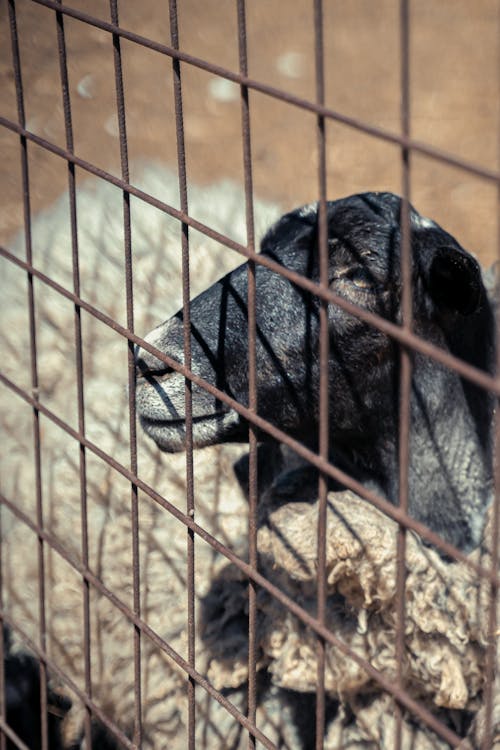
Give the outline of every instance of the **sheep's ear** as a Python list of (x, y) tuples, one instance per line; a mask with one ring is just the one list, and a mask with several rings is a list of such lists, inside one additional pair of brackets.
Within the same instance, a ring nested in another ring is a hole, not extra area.
[(432, 260), (429, 271), (428, 283), (431, 296), (439, 307), (455, 311), (465, 315), (473, 314), (479, 307), (481, 303), (483, 286), (479, 264), (469, 255), (453, 247), (441, 247), (437, 251)]
[(278, 246), (290, 246), (296, 243), (305, 237), (311, 237), (311, 230), (316, 227), (317, 219), (317, 203), (312, 203), (294, 210), (284, 215), (273, 224), (262, 239), (261, 246), (262, 251), (271, 251)]

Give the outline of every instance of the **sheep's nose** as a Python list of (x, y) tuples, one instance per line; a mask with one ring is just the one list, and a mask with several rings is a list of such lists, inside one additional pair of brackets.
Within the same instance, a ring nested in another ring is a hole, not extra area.
[(140, 346), (137, 346), (135, 350), (135, 362), (138, 377), (148, 375), (162, 375), (170, 372), (173, 370), (167, 364)]
[[(175, 371), (162, 360), (142, 347), (137, 346), (135, 352), (135, 361), (138, 376), (151, 375), (159, 376)], [(168, 331), (165, 331), (164, 325), (155, 329), (145, 337), (145, 341), (161, 351), (166, 353), (176, 361), (183, 362), (183, 353), (182, 348), (174, 341), (169, 341)]]

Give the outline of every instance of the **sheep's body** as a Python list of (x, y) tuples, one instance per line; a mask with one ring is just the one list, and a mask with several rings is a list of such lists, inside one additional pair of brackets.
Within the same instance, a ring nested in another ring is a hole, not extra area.
[[(485, 600), (478, 597), (477, 575), (463, 566), (444, 562), (435, 551), (424, 547), (419, 539), (409, 533), (406, 558), (408, 567), (405, 625), (407, 652), (406, 678), (413, 691), (439, 706), (474, 710), (478, 705), (484, 671), (485, 624)], [(397, 525), (351, 492), (330, 494), (327, 524), (327, 590), (330, 606), (327, 620), (332, 630), (376, 668), (386, 674), (396, 674), (394, 635), (396, 628), (396, 545)], [(268, 526), (259, 531), (259, 548), (265, 572), (295, 596), (303, 598), (308, 611), (314, 610), (316, 579), (316, 536), (314, 532), (318, 509), (316, 504), (297, 503), (284, 505), (271, 513)], [(267, 616), (269, 632), (264, 639), (264, 650), (273, 661), (272, 668), (283, 687), (313, 691), (316, 679), (314, 637), (291, 616), (287, 615), (287, 627), (279, 626), (279, 617)], [(329, 647), (326, 689), (337, 696), (368, 692), (372, 689), (372, 678), (350, 658)], [(286, 643), (287, 639), (300, 643), (302, 664), (298, 667), (296, 653)], [(286, 639), (278, 639), (276, 632), (287, 632)], [(345, 601), (339, 602), (334, 595), (339, 593)]]
[[(489, 588), (466, 563), (449, 563), (411, 532), (407, 536), (406, 561), (405, 662), (403, 672), (405, 685), (410, 694), (451, 728), (466, 733), (471, 719), (484, 705), (484, 678), (487, 660)], [(396, 644), (396, 562), (397, 524), (350, 491), (329, 494), (327, 520), (327, 620), (329, 628), (358, 655), (369, 662), (394, 684), (397, 675)], [(259, 570), (311, 614), (315, 613), (317, 578), (316, 560), (318, 504), (307, 499), (301, 501), (300, 489), (283, 505), (281, 491), (277, 502), (272, 487), (264, 492), (259, 501), (270, 506), (268, 521), (258, 532)], [(394, 743), (395, 724), (390, 698), (383, 695), (372, 678), (348, 656), (328, 644), (326, 654), (325, 686), (330, 699), (338, 701), (341, 709), (327, 727), (325, 748), (345, 747), (390, 748)], [(315, 693), (317, 669), (316, 637), (313, 632), (267, 593), (259, 593), (259, 664), (270, 672), (274, 685), (307, 694)], [(247, 678), (246, 643), (243, 621), (238, 632), (236, 615), (240, 612), (246, 595), (243, 576), (236, 576), (230, 567), (224, 570), (204, 602), (204, 638), (211, 657), (208, 675), (218, 687), (244, 685)], [(450, 747), (430, 730), (408, 718), (403, 722), (404, 747), (431, 748)], [(486, 567), (491, 564), (489, 529), (482, 544), (470, 557)], [(222, 593), (226, 591), (223, 614), (217, 619)]]

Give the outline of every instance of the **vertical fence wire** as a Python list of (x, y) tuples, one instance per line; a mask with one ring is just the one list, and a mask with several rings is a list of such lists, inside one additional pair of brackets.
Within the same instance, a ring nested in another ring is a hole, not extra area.
[[(180, 60), (172, 58), (177, 150), (178, 174), (181, 212), (188, 214), (188, 201), (182, 90)], [(194, 669), (195, 665), (195, 536), (193, 530), (187, 528), (187, 588), (188, 662)], [(190, 308), (189, 226), (182, 221), (182, 284), (184, 347), (184, 360), (186, 367), (191, 368), (191, 333)], [(186, 506), (188, 515), (195, 518), (193, 451), (192, 385), (190, 380), (185, 378), (185, 421), (186, 477)], [(196, 707), (195, 702), (195, 680), (188, 675), (188, 750), (195, 750)], [(172, 48), (179, 50), (179, 37), (177, 0), (169, 0), (170, 33)]]
[(6, 698), (5, 661), (6, 655), (5, 640), (6, 625), (4, 621), (4, 553), (5, 548), (4, 541), (4, 507), (0, 503), (0, 750), (6, 750), (6, 735), (3, 729), (7, 719), (6, 712)]
[[(118, 126), (119, 132), (121, 174), (124, 181), (129, 183), (129, 164), (122, 62), (121, 42), (118, 34), (112, 34)], [(122, 196), (124, 237), (126, 314), (128, 331), (134, 332), (133, 272), (130, 194), (124, 190)], [(132, 561), (133, 581), (133, 604), (134, 614), (139, 618), (141, 613), (140, 592), (140, 566), (138, 488), (132, 481), (130, 486), (131, 496)], [(134, 346), (130, 339), (127, 343), (128, 371), (129, 420), (130, 462), (130, 469), (135, 476), (138, 467), (137, 456), (136, 407), (135, 397), (136, 381)], [(134, 625), (134, 743), (140, 748), (142, 741), (142, 700), (141, 677), (141, 629)], [(110, 0), (110, 15), (112, 23), (118, 26), (119, 22), (118, 0)]]
[[(327, 462), (329, 458), (329, 366), (328, 302), (322, 298), (319, 302), (319, 456)], [(320, 114), (316, 121), (318, 169), (318, 257), (320, 286), (327, 290), (329, 281), (327, 208), (326, 199), (326, 143), (325, 118)], [(328, 476), (320, 471), (318, 485), (317, 576), (317, 619), (322, 625), (326, 625), (326, 541)], [(326, 708), (325, 679), (326, 655), (326, 645), (324, 639), (317, 637), (316, 731), (316, 750), (322, 750), (324, 743)], [(325, 92), (324, 68), (323, 11), (322, 0), (314, 0), (315, 75), (316, 79), (316, 100), (318, 105), (324, 106)]]
[[(487, 615), (488, 619), (487, 633), (488, 643), (485, 671), (484, 722), (484, 736), (479, 738), (480, 744), (480, 750), (489, 750), (493, 745), (493, 739), (494, 699), (500, 685), (500, 675), (496, 674), (498, 663), (498, 640), (500, 633), (498, 626), (498, 586), (492, 582), (488, 585), (490, 601)], [(499, 544), (500, 522), (500, 409), (499, 398), (495, 395), (496, 405), (494, 423), (494, 444), (493, 448), (494, 462), (494, 496), (491, 521), (491, 570), (496, 573), (499, 567), (500, 557)], [(495, 290), (496, 300), (495, 320), (496, 324), (496, 345), (495, 376), (500, 382), (500, 290), (497, 282)], [(497, 185), (496, 199), (497, 205), (497, 263), (500, 263), (500, 181)], [(500, 97), (500, 43), (497, 41), (497, 59), (496, 63), (497, 81), (497, 90)], [(500, 164), (500, 120), (497, 125), (497, 164)], [(497, 3), (497, 40), (500, 23), (500, 3)]]
[[(247, 246), (251, 251), (255, 250), (252, 162), (249, 99), (248, 86), (241, 85), (240, 90), (243, 157)], [(256, 317), (256, 264), (250, 260), (247, 267), (248, 353), (248, 406), (253, 413), (257, 413)], [(250, 579), (248, 583), (248, 697), (247, 716), (252, 725), (256, 724), (257, 695), (257, 587), (255, 582)], [(249, 422), (249, 426), (248, 529), (248, 556), (251, 567), (256, 571), (258, 562), (257, 545), (257, 504), (258, 500), (257, 451), (257, 428)], [(246, 15), (245, 0), (237, 0), (239, 68), (241, 75), (248, 76), (248, 70)], [(254, 750), (256, 743), (255, 736), (249, 731), (248, 740), (248, 750)]]
[[(44, 542), (40, 532), (44, 525), (42, 481), (42, 471), (39, 410), (33, 406), (33, 429), (34, 449), (36, 513), (38, 533), (37, 547), (38, 561), (38, 586), (39, 632), (40, 646), (45, 652), (46, 646), (45, 565)], [(19, 125), (24, 129), (26, 124), (22, 75), (16, 12), (15, 0), (9, 0), (8, 4), (13, 64)], [(33, 264), (31, 221), (31, 209), (28, 152), (28, 144), (25, 135), (20, 135), (20, 142), (24, 221), (27, 264)], [(39, 395), (34, 279), (32, 274), (27, 272), (30, 341), (31, 389), (33, 397), (38, 399)], [(40, 660), (40, 709), (41, 731), (41, 750), (48, 750), (47, 695), (47, 666), (44, 660)]]
[[(495, 705), (494, 700), (500, 678), (497, 673), (497, 644), (499, 635), (498, 622), (498, 587), (493, 581), (488, 586), (490, 598), (487, 615), (487, 637), (488, 641), (485, 666), (484, 719), (484, 734), (478, 738), (480, 743), (480, 750), (489, 750), (493, 745), (493, 722)], [(496, 397), (497, 405), (495, 416), (494, 443), (495, 469), (494, 496), (491, 521), (491, 570), (497, 573), (500, 561), (499, 548), (500, 516), (500, 412), (498, 402), (498, 397)], [(500, 374), (500, 316), (499, 312), (500, 308), (497, 303), (496, 321), (497, 325), (496, 356), (496, 372)], [(498, 257), (500, 261), (500, 228), (498, 234)], [(497, 202), (500, 217), (500, 187), (499, 186)], [(497, 222), (500, 226), (500, 218)]]
[[(70, 153), (74, 153), (74, 143), (65, 33), (63, 14), (56, 10), (56, 21), (62, 100), (64, 116), (66, 147)], [(75, 369), (76, 373), (78, 426), (79, 434), (85, 436), (85, 415), (81, 307), (75, 303), (74, 308)], [(67, 161), (72, 255), (73, 287), (75, 295), (80, 296), (80, 282), (75, 165)], [(80, 514), (81, 518), (81, 550), (83, 566), (88, 570), (89, 556), (87, 493), (86, 448), (80, 441), (79, 447)], [(92, 697), (90, 642), (90, 589), (88, 581), (82, 576), (83, 610), (84, 673), (85, 690), (88, 696)], [(84, 732), (86, 746), (91, 747), (91, 711), (85, 705)]]
[[(401, 150), (402, 182), (402, 196), (400, 222), (401, 239), (400, 246), (400, 269), (402, 285), (401, 312), (403, 329), (410, 333), (412, 328), (412, 265), (410, 223), (410, 150), (404, 146)], [(399, 411), (399, 507), (404, 513), (408, 512), (410, 441), (410, 409), (412, 366), (410, 349), (400, 346)], [(400, 689), (404, 690), (405, 647), (406, 551), (407, 529), (399, 524), (396, 545), (396, 644), (397, 684)], [(400, 112), (402, 137), (408, 138), (410, 134), (410, 66), (409, 7), (408, 0), (400, 0), (400, 71), (401, 105)], [(402, 743), (403, 712), (400, 703), (395, 704), (395, 750), (400, 750)]]

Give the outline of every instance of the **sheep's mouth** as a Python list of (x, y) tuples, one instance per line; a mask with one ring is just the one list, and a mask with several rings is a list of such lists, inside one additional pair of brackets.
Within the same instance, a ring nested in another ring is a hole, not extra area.
[[(152, 428), (181, 429), (185, 429), (186, 421), (186, 417), (181, 416), (163, 419), (157, 419), (142, 415), (140, 415), (141, 426), (146, 430), (150, 427)], [(193, 427), (214, 420), (220, 419), (226, 415), (227, 411), (222, 411), (193, 416), (192, 419)]]
[[(215, 411), (205, 414), (193, 416), (192, 423), (193, 447), (198, 448), (205, 447), (217, 443), (238, 440), (237, 434), (240, 423), (240, 418), (237, 412), (231, 409)], [(148, 436), (153, 439), (161, 450), (168, 452), (178, 452), (186, 449), (186, 419), (182, 416), (163, 418), (153, 418), (140, 414), (140, 422), (143, 429)]]
[[(137, 411), (143, 430), (157, 445), (162, 451), (175, 452), (186, 450), (186, 425), (185, 378), (177, 373), (171, 373), (167, 378), (162, 380), (153, 375), (147, 375), (137, 382), (136, 399)], [(193, 447), (199, 448), (221, 442), (246, 441), (248, 436), (238, 413), (193, 383), (191, 394), (192, 398), (192, 425)]]

